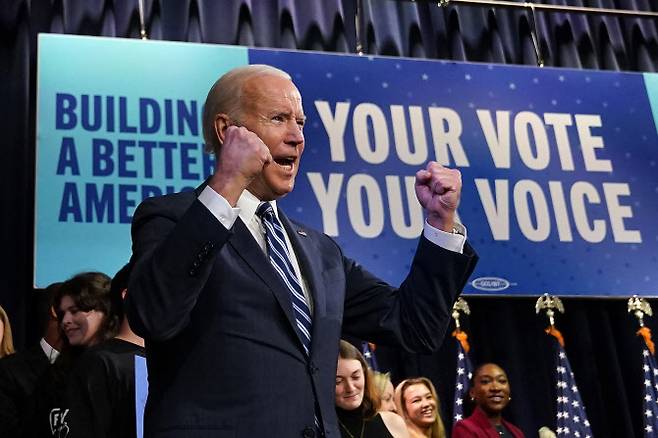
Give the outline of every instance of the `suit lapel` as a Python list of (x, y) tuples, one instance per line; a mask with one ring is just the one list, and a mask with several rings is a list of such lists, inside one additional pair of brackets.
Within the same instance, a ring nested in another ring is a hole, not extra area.
[[(296, 321), (293, 314), (290, 292), (270, 263), (269, 260), (253, 237), (251, 233), (239, 216), (235, 222), (233, 228), (233, 234), (229, 239), (229, 243), (236, 251), (239, 256), (249, 265), (252, 270), (266, 285), (271, 290), (296, 336), (297, 333), (296, 328)], [(194, 190), (197, 198), (207, 185), (211, 177), (209, 177)], [(302, 342), (298, 339), (300, 350), (302, 350)], [(286, 217), (285, 222), (290, 224)], [(289, 236), (291, 233), (287, 227)]]
[(235, 222), (233, 228), (234, 234), (230, 237), (229, 243), (236, 251), (239, 256), (249, 265), (252, 270), (266, 285), (273, 293), (292, 328), (296, 328), (296, 323), (292, 311), (290, 292), (271, 265), (268, 259), (259, 246), (242, 220), (238, 217)]

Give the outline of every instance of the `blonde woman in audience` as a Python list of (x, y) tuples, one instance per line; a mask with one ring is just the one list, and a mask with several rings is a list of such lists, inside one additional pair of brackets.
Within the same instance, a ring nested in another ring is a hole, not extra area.
[(2, 307), (0, 305), (0, 358), (7, 356), (14, 353), (14, 348), (11, 327), (8, 316)]
[(374, 385), (380, 397), (380, 406), (379, 411), (388, 411), (397, 413), (397, 409), (394, 398), (394, 389), (390, 377), (390, 373), (384, 373), (373, 371)]
[(404, 419), (411, 438), (446, 438), (445, 428), (440, 416), (440, 407), (438, 397), (435, 389), (432, 383), (429, 379), (422, 377), (404, 380), (398, 387), (399, 391), (399, 403), (398, 412), (402, 415)]
[(348, 342), (340, 340), (339, 355), (337, 366), (335, 394), (336, 411), (342, 438), (409, 438), (404, 422), (397, 414), (386, 411), (379, 411), (380, 399), (373, 381), (372, 373), (359, 350)]

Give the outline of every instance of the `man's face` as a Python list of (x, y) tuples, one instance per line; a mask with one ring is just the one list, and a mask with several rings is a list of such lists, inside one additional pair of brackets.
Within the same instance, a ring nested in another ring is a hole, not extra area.
[(241, 122), (243, 126), (258, 135), (268, 148), (274, 160), (264, 166), (262, 172), (249, 185), (248, 190), (261, 200), (266, 201), (280, 198), (292, 191), (304, 148), (304, 138), (302, 130), (305, 120), (300, 93), (290, 80), (272, 75), (262, 75), (249, 79), (243, 86)]

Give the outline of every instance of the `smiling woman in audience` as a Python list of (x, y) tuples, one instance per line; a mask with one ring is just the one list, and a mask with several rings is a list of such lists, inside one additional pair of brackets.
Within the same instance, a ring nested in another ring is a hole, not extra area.
[(443, 438), (446, 436), (444, 426), (440, 416), (440, 410), (438, 398), (436, 391), (432, 383), (429, 379), (422, 377), (404, 380), (399, 386), (400, 406), (398, 410), (402, 415), (404, 419), (411, 438)]
[(64, 401), (64, 393), (72, 370), (81, 354), (88, 348), (113, 337), (116, 333), (119, 325), (119, 319), (116, 313), (116, 306), (110, 293), (110, 279), (107, 275), (97, 272), (85, 272), (75, 276), (60, 285), (53, 298), (53, 304), (63, 337), (64, 343), (61, 353), (45, 375), (41, 378), (34, 396), (35, 401), (32, 408), (34, 421), (28, 426), (27, 437), (58, 436), (67, 436), (69, 432), (68, 418), (69, 410)]
[(375, 387), (371, 371), (361, 353), (354, 346), (341, 339), (340, 344), (336, 376), (335, 404), (342, 438), (409, 438), (404, 422), (397, 414), (388, 411), (378, 412), (380, 401), (379, 396)]
[(456, 423), (452, 432), (452, 438), (484, 438), (488, 437), (503, 438), (524, 438), (523, 432), (511, 423), (502, 418), (502, 412), (510, 400), (510, 386), (508, 378), (504, 370), (495, 363), (487, 363), (478, 367), (473, 374), (469, 394), (471, 399), (476, 405), (475, 409), (471, 416)]

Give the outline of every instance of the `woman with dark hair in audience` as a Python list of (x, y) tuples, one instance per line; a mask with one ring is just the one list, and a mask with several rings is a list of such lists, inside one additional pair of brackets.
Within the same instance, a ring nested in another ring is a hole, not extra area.
[(410, 438), (446, 438), (445, 428), (440, 415), (440, 409), (439, 400), (434, 386), (430, 380), (424, 377), (407, 379), (399, 385), (399, 401), (400, 405), (398, 409), (405, 421)]
[(7, 356), (14, 353), (14, 349), (12, 333), (11, 327), (8, 316), (2, 306), (0, 306), (0, 358)]
[(67, 416), (69, 411), (63, 404), (64, 395), (69, 376), (79, 356), (89, 347), (111, 338), (116, 334), (119, 326), (119, 318), (116, 314), (110, 292), (110, 279), (107, 275), (97, 272), (87, 272), (76, 275), (60, 285), (54, 296), (53, 304), (63, 336), (64, 345), (60, 354), (35, 392), (35, 400), (33, 430), (27, 435), (32, 437), (53, 436), (66, 436), (68, 432)]
[(135, 371), (136, 357), (145, 358), (144, 341), (133, 332), (123, 311), (123, 301), (129, 292), (127, 289), (132, 265), (128, 264), (116, 273), (111, 283), (111, 292), (117, 311), (123, 318), (117, 335), (111, 339), (88, 348), (77, 361), (68, 381), (65, 402), (66, 407), (70, 409), (68, 417), (69, 434), (67, 438), (137, 438), (136, 411), (144, 408), (136, 403), (136, 386), (146, 385), (146, 381), (139, 378)]
[(501, 367), (493, 363), (487, 363), (478, 367), (473, 374), (469, 391), (470, 398), (476, 405), (475, 409), (469, 417), (456, 423), (452, 432), (452, 438), (524, 438), (523, 432), (511, 423), (502, 418), (502, 412), (510, 400), (510, 388), (509, 381), (505, 372)]
[(396, 414), (391, 412), (378, 412), (380, 402), (378, 394), (374, 384), (372, 374), (359, 350), (346, 341), (341, 340), (337, 367), (335, 400), (338, 419), (342, 438), (407, 438), (408, 436), (403, 420)]

